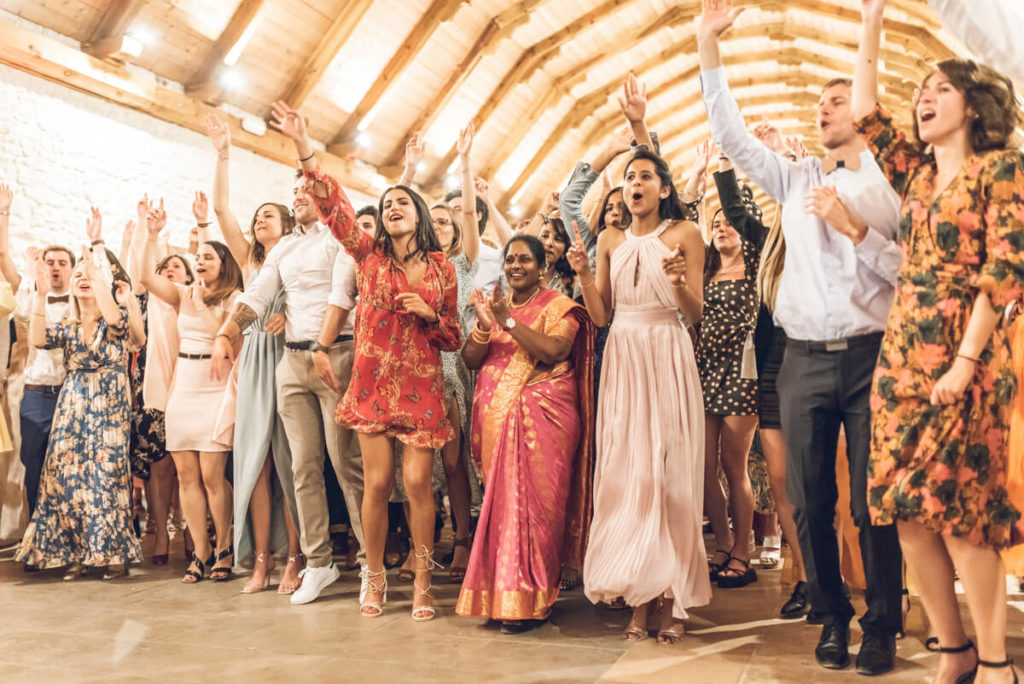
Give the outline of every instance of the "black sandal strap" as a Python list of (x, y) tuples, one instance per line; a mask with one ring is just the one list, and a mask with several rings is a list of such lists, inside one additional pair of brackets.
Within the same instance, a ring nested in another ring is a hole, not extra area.
[(999, 669), (1012, 666), (1014, 662), (1013, 659), (1008, 657), (1003, 662), (995, 662), (978, 659), (978, 665), (981, 666), (992, 669)]
[(939, 641), (938, 637), (932, 636), (925, 639), (924, 645), (925, 649), (930, 652), (938, 652), (939, 646)]
[[(932, 637), (926, 641), (926, 648), (929, 650), (940, 653), (951, 654), (956, 654), (965, 652), (975, 648), (973, 641), (969, 640), (963, 645), (956, 647), (944, 647), (938, 646), (939, 642), (937, 637)], [(928, 643), (932, 639), (936, 639), (933, 643), (937, 646), (933, 649), (928, 647)]]
[(228, 557), (229, 556), (233, 555), (233, 547), (234, 546), (230, 545), (216, 554), (214, 562), (218, 562)]

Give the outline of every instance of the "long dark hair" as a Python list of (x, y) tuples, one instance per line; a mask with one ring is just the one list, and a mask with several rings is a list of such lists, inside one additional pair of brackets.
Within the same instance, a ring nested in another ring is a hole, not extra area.
[(545, 221), (545, 227), (551, 230), (554, 234), (554, 239), (565, 246), (565, 250), (562, 255), (553, 266), (555, 272), (559, 274), (570, 289), (576, 275), (569, 263), (567, 257), (567, 253), (571, 243), (568, 233), (563, 222), (559, 217), (550, 218)]
[(417, 192), (405, 185), (394, 185), (385, 190), (380, 197), (378, 208), (379, 218), (375, 234), (376, 246), (381, 254), (393, 259), (395, 255), (392, 239), (384, 227), (384, 210), (383, 203), (388, 193), (394, 190), (400, 190), (408, 194), (411, 199), (417, 213), (416, 226), (408, 254), (404, 257), (404, 261), (409, 261), (417, 257), (425, 258), (429, 252), (443, 252), (435, 233), (431, 219), (429, 207), (425, 201)]
[(226, 245), (220, 241), (210, 240), (203, 243), (212, 247), (217, 254), (221, 262), (220, 271), (216, 281), (217, 285), (215, 289), (208, 290), (203, 302), (208, 306), (214, 306), (220, 303), (233, 293), (243, 289), (243, 278), (241, 268)]
[[(596, 229), (596, 235), (600, 235), (608, 225), (606, 222), (607, 207), (610, 199), (617, 193), (623, 193), (623, 186), (617, 186), (607, 193), (603, 199)], [(630, 224), (632, 216), (627, 208), (623, 197), (622, 206), (622, 224), (620, 229), (625, 229)]]
[[(706, 246), (703, 277), (705, 287), (719, 271), (722, 263), (721, 255), (714, 242), (713, 235), (714, 231), (713, 227), (715, 222), (720, 214), (724, 215), (723, 209), (718, 209), (713, 216), (711, 224), (712, 238)], [(727, 222), (729, 218), (725, 217)]]
[(625, 178), (634, 162), (645, 159), (653, 162), (657, 174), (663, 187), (668, 187), (670, 191), (669, 195), (659, 201), (658, 214), (660, 219), (684, 220), (686, 215), (684, 206), (679, 196), (673, 181), (671, 172), (666, 162), (659, 156), (645, 147), (644, 145), (635, 149), (632, 157), (625, 168), (623, 177)]
[(286, 206), (278, 203), (268, 202), (259, 206), (254, 213), (250, 226), (250, 234), (252, 237), (247, 256), (249, 261), (257, 265), (262, 265), (266, 259), (267, 251), (264, 245), (257, 240), (255, 234), (255, 225), (259, 214), (262, 209), (267, 206), (274, 206), (278, 209), (281, 225), (281, 235), (282, 237), (291, 233), (295, 225), (295, 220), (290, 209)]

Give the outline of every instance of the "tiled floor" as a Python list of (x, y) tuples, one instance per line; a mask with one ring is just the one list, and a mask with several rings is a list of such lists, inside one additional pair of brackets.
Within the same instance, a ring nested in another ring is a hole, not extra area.
[[(139, 567), (129, 578), (111, 582), (88, 578), (65, 584), (54, 571), (27, 575), (11, 560), (0, 561), (0, 681), (4, 684), (58, 682), (366, 682), (449, 682), (690, 682), (706, 684), (749, 682), (865, 682), (851, 668), (838, 674), (825, 671), (813, 662), (813, 651), (820, 629), (802, 622), (786, 622), (773, 617), (787, 590), (779, 585), (780, 571), (761, 571), (759, 582), (745, 589), (716, 591), (712, 605), (694, 610), (684, 642), (674, 646), (659, 645), (652, 639), (630, 645), (620, 638), (629, 614), (592, 606), (578, 590), (562, 596), (548, 625), (528, 634), (506, 637), (479, 621), (454, 616), (452, 608), (459, 588), (440, 577), (435, 585), (440, 609), (437, 620), (419, 625), (410, 621), (411, 585), (393, 582), (383, 618), (363, 619), (357, 613), (358, 577), (348, 572), (314, 604), (294, 607), (272, 590), (256, 595), (239, 594), (243, 580), (186, 587), (178, 581), (185, 567), (179, 551), (169, 568)], [(909, 636), (900, 642), (898, 669), (880, 681), (895, 684), (926, 682), (938, 659), (923, 649), (923, 622), (920, 605), (914, 603), (908, 618)], [(1024, 614), (1011, 607), (1011, 654), (1024, 655)]]

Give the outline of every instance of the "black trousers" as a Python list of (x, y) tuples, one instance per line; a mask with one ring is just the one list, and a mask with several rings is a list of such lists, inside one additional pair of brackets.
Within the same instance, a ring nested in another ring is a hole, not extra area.
[(902, 630), (901, 590), (902, 586), (902, 558), (895, 525), (871, 526), (867, 502), (867, 473), (870, 450), (871, 426), (869, 402), (871, 382), (883, 334), (875, 333), (828, 344), (789, 340), (778, 378), (782, 427), (787, 446), (787, 491), (794, 505), (799, 541), (805, 564), (812, 610), (825, 624), (849, 621), (856, 613), (843, 591), (834, 514), (838, 494), (835, 473), (837, 445), (840, 425), (845, 431), (850, 472), (851, 513), (858, 530), (866, 581), (867, 614), (859, 621), (863, 629), (889, 635)]
[(20, 431), (21, 437), (20, 458), (25, 468), (24, 480), (29, 516), (33, 514), (36, 507), (41, 476), (58, 396), (58, 392), (26, 389), (20, 407)]

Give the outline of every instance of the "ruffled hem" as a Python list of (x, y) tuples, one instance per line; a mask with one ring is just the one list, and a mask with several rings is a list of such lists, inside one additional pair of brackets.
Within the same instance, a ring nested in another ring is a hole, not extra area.
[(439, 449), (455, 438), (455, 431), (446, 419), (439, 428), (431, 429), (391, 424), (368, 420), (339, 408), (336, 417), (336, 422), (343, 427), (365, 434), (382, 434), (397, 439), (404, 444), (418, 448)]

